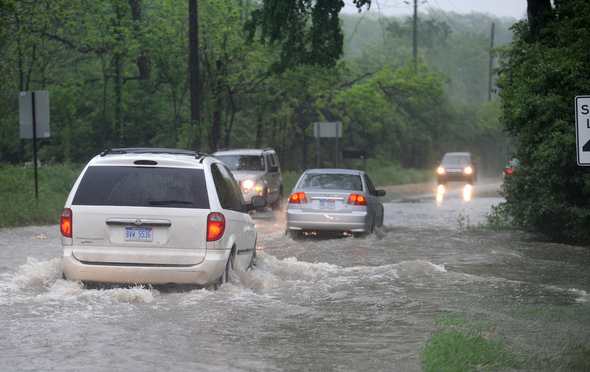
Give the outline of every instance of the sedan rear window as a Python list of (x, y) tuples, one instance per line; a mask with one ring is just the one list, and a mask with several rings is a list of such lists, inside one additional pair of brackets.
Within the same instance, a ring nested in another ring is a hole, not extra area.
[(325, 173), (327, 174), (309, 173), (303, 179), (299, 187), (302, 188), (329, 189), (352, 190), (362, 191), (362, 183), (360, 178), (358, 175), (348, 174), (337, 174)]
[(112, 167), (94, 166), (88, 168), (81, 181), (72, 203), (74, 205), (142, 206), (149, 207), (197, 208), (204, 209), (209, 208), (209, 203), (205, 179), (203, 170), (182, 168), (138, 167)]

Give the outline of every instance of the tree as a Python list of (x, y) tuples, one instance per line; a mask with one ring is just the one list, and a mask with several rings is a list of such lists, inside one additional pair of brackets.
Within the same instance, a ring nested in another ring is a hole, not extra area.
[(590, 59), (590, 34), (587, 26), (590, 22), (590, 1), (556, 0), (554, 9), (543, 16), (544, 23), (533, 29), (529, 23), (523, 21), (515, 25), (515, 41), (510, 47), (503, 50), (498, 82), (502, 102), (503, 120), (505, 128), (516, 140), (518, 148), (515, 155), (521, 161), (512, 180), (506, 187), (508, 198), (496, 211), (499, 215), (511, 220), (513, 225), (526, 230), (540, 233), (557, 240), (586, 244), (590, 243), (590, 173), (588, 168), (580, 167), (576, 164), (576, 153), (574, 114), (574, 96), (589, 93)]
[[(323, 67), (334, 67), (343, 53), (343, 36), (340, 24), (339, 14), (344, 5), (343, 0), (319, 0), (315, 1), (303, 0), (262, 0), (262, 7), (253, 11), (251, 19), (247, 21), (246, 26), (250, 40), (254, 39), (256, 32), (260, 30), (259, 37), (264, 42), (268, 42), (271, 48), (277, 48), (280, 57), (272, 66), (272, 71), (279, 72), (293, 68), (299, 65), (315, 65)], [(365, 5), (370, 6), (371, 0), (352, 0), (359, 10)]]

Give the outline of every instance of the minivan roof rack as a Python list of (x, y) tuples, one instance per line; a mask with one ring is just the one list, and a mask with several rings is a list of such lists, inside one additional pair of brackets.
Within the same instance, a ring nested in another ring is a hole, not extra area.
[(195, 159), (198, 159), (202, 157), (211, 156), (210, 154), (198, 151), (178, 149), (164, 148), (156, 148), (140, 147), (135, 148), (114, 148), (112, 149), (108, 148), (99, 154), (102, 157), (112, 154), (140, 153), (178, 154), (191, 155), (195, 156)]

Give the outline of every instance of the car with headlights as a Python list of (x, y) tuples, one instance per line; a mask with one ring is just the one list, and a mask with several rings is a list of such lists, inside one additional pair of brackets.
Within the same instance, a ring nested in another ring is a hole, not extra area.
[(347, 235), (351, 234), (356, 236), (374, 232), (375, 228), (383, 226), (384, 214), (384, 208), (378, 197), (384, 196), (386, 191), (376, 189), (369, 177), (364, 171), (345, 169), (309, 169), (302, 174), (292, 191), (287, 205), (287, 223), (286, 227), (288, 234), (295, 238), (305, 235), (327, 232), (335, 232)]
[(468, 152), (447, 152), (439, 163), (437, 169), (437, 180), (439, 185), (444, 185), (452, 181), (461, 181), (473, 184), (477, 178), (477, 167), (475, 161), (473, 161), (472, 155)]
[(268, 148), (263, 149), (241, 149), (221, 150), (214, 153), (214, 157), (226, 164), (236, 179), (241, 190), (244, 198), (248, 202), (254, 196), (262, 196), (267, 200), (267, 204), (275, 210), (281, 210), (283, 201), (283, 183), (281, 169), (278, 157), (274, 149)]
[(254, 197), (249, 204), (245, 202), (231, 173), (223, 163), (208, 155), (186, 150), (143, 148), (122, 148), (106, 150), (89, 161), (77, 179), (66, 201), (61, 218), (61, 263), (64, 279), (86, 282), (165, 285), (170, 284), (189, 284), (203, 286), (216, 286), (227, 282), (230, 270), (238, 267), (247, 270), (256, 254), (257, 231), (248, 210), (265, 206), (264, 197)]

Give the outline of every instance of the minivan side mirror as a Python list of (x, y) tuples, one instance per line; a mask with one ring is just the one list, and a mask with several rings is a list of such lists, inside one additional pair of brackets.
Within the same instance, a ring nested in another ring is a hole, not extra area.
[(265, 207), (267, 204), (266, 199), (262, 196), (253, 196), (251, 200), (251, 202), (246, 204), (246, 210), (249, 211)]
[(274, 173), (278, 172), (278, 166), (274, 165), (272, 166), (270, 166), (269, 171), (270, 172)]

